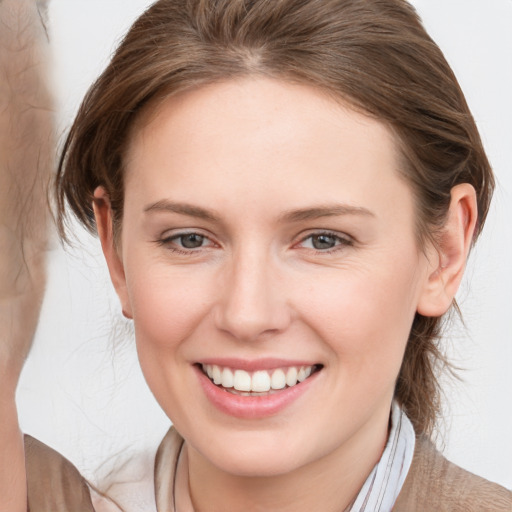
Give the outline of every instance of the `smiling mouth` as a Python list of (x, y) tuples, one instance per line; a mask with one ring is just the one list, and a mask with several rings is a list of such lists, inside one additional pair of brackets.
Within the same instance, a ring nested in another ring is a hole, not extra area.
[(230, 393), (245, 396), (257, 396), (273, 394), (288, 388), (296, 386), (303, 382), (322, 369), (323, 365), (298, 366), (294, 366), (269, 370), (260, 370), (252, 372), (209, 364), (200, 364), (199, 366), (204, 374), (208, 377), (213, 384), (222, 389)]

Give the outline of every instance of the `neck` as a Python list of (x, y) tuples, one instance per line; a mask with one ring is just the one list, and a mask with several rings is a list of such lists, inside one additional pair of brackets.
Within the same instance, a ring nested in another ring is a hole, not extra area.
[[(378, 418), (373, 417), (368, 423), (342, 445), (332, 452), (285, 474), (259, 477), (249, 477), (230, 474), (213, 465), (193, 448), (186, 444), (178, 473), (176, 494), (177, 504), (176, 509), (184, 512), (190, 510), (196, 512), (237, 512), (241, 510), (255, 512), (272, 510), (282, 512), (298, 512), (316, 510), (327, 512), (338, 512), (348, 509), (371, 471), (382, 455), (388, 435), (389, 410)], [(190, 496), (187, 507), (183, 506), (185, 493), (187, 493), (187, 476)]]

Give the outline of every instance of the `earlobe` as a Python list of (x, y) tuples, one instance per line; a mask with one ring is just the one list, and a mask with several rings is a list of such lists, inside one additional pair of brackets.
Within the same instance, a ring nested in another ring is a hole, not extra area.
[(112, 213), (111, 205), (109, 197), (106, 191), (103, 187), (99, 186), (94, 190), (94, 197), (93, 206), (98, 234), (109, 271), (112, 282), (120, 300), (123, 314), (127, 318), (132, 318), (131, 308), (128, 298), (123, 262), (116, 246), (113, 232)]
[(446, 222), (442, 230), (437, 247), (432, 248), (437, 255), (430, 259), (432, 265), (418, 304), (417, 312), (424, 316), (438, 317), (444, 314), (451, 306), (461, 281), (471, 246), (477, 220), (477, 209), (476, 194), (474, 189), (468, 182), (453, 187), (451, 194), (451, 200)]

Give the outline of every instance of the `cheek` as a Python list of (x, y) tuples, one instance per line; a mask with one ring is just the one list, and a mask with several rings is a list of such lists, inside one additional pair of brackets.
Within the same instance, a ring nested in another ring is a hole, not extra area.
[(172, 272), (167, 268), (161, 269), (156, 266), (142, 271), (135, 271), (127, 274), (128, 292), (133, 314), (137, 346), (142, 365), (148, 358), (153, 358), (158, 362), (163, 355), (174, 358), (178, 356), (181, 343), (187, 339), (208, 312), (210, 307), (211, 283), (205, 276), (197, 275), (193, 276), (186, 272)]
[(419, 282), (416, 276), (417, 267), (407, 260), (402, 260), (388, 265), (376, 264), (354, 272), (339, 273), (335, 276), (325, 276), (317, 286), (311, 287), (296, 295), (307, 297), (301, 307), (307, 316), (306, 321), (329, 346), (341, 369), (355, 379), (359, 379), (365, 376), (388, 378), (391, 374), (396, 376), (400, 367), (416, 309)]
[(187, 408), (191, 405), (183, 401), (183, 397), (188, 395), (188, 390), (191, 384), (190, 362), (187, 358), (187, 340), (208, 314), (210, 306), (209, 301), (211, 284), (206, 278), (196, 275), (197, 280), (190, 276), (171, 272), (168, 268), (146, 268), (145, 270), (127, 274), (128, 292), (132, 308), (136, 343), (139, 363), (148, 386), (164, 411), (173, 419), (188, 416)]

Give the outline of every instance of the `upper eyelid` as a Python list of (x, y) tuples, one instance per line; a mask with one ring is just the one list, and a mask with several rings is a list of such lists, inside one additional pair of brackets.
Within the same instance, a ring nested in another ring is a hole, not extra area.
[(157, 237), (161, 240), (167, 240), (179, 238), (179, 237), (194, 234), (201, 236), (208, 239), (213, 242), (213, 235), (200, 228), (188, 228), (184, 229), (179, 229), (167, 230)]
[(335, 237), (335, 238), (349, 242), (353, 242), (356, 240), (351, 236), (346, 233), (342, 233), (332, 230), (308, 230), (308, 232), (304, 234), (299, 235), (297, 242), (302, 242), (314, 236), (325, 235)]

